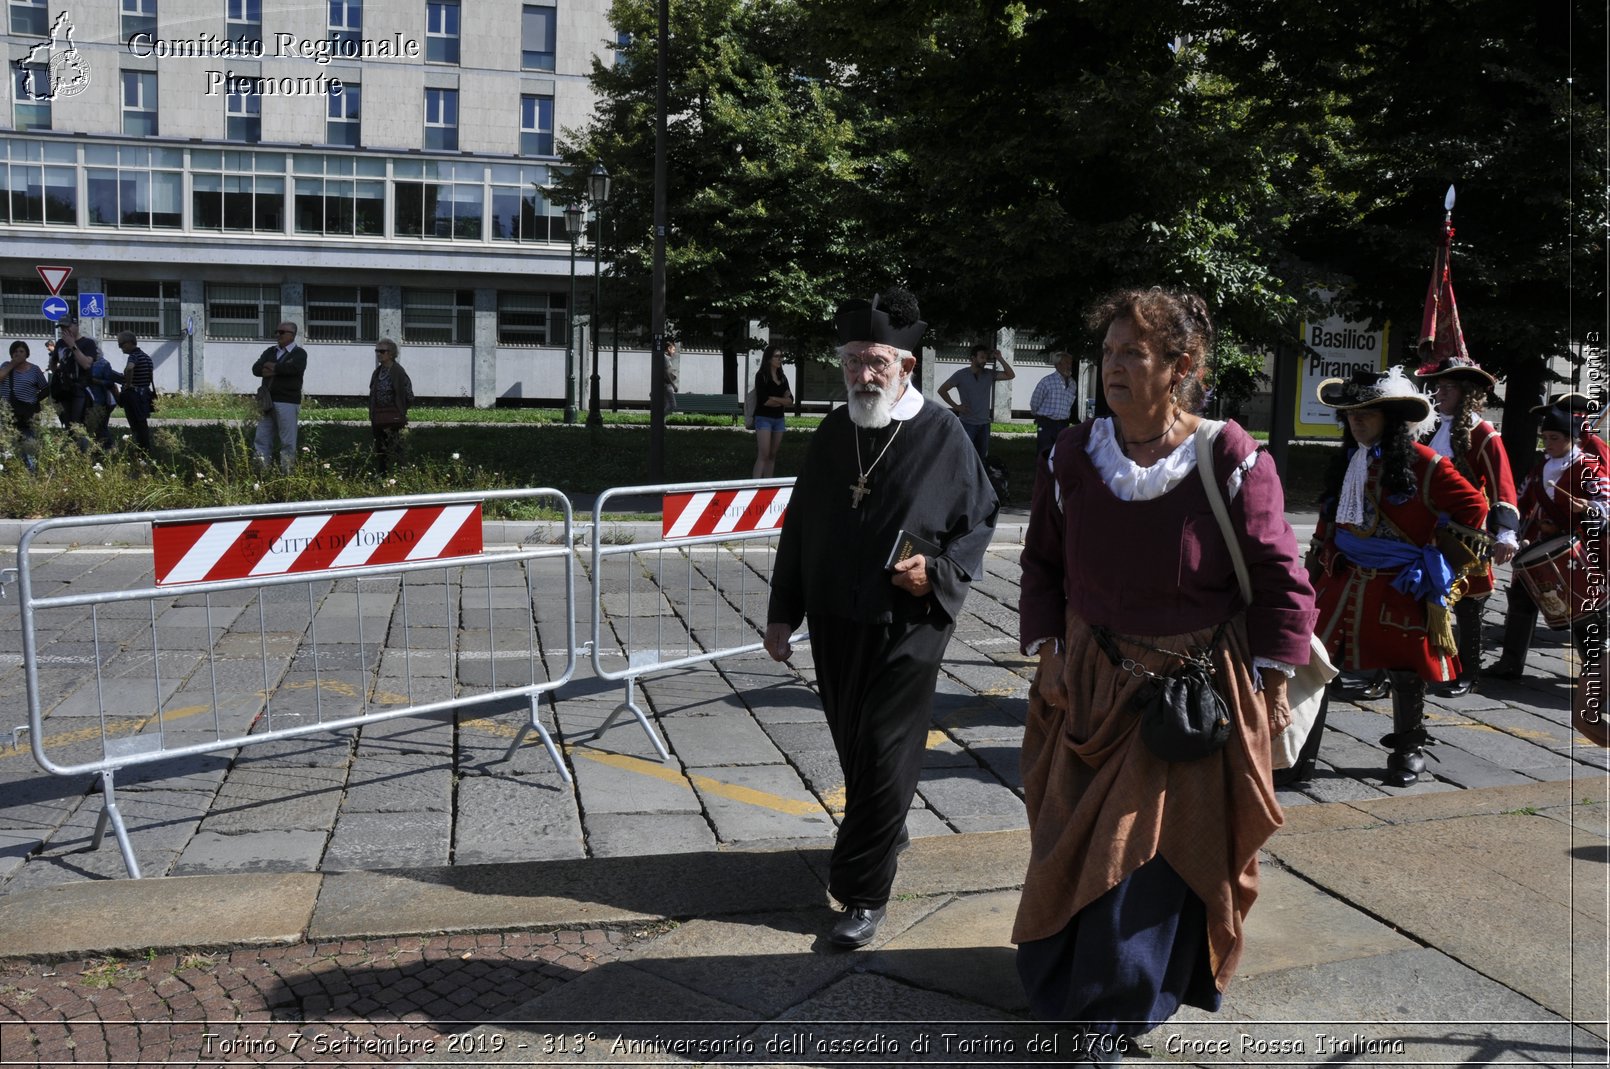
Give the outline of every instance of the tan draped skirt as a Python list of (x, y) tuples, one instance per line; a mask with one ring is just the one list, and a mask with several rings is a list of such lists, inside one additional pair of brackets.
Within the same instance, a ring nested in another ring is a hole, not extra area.
[[(1129, 701), (1142, 679), (1113, 665), (1095, 643), (1087, 623), (1069, 615), (1064, 678), (1070, 697), (1068, 710), (1053, 710), (1039, 698), (1038, 679), (1031, 693), (1021, 761), (1031, 835), (1031, 857), (1013, 933), (1014, 942), (1023, 943), (1056, 935), (1081, 910), (1152, 858), (1161, 854), (1205, 905), (1211, 967), (1217, 988), (1224, 992), (1239, 961), (1244, 920), (1258, 892), (1258, 850), (1283, 821), (1271, 781), (1270, 729), (1261, 694), (1255, 690), (1244, 621), (1240, 615), (1229, 624), (1215, 654), (1216, 684), (1233, 711), (1232, 738), (1219, 753), (1196, 761), (1171, 764), (1153, 756), (1141, 740)], [(1143, 650), (1136, 642), (1172, 651), (1208, 643), (1213, 628), (1184, 635), (1119, 637), (1122, 653), (1161, 674), (1179, 666), (1179, 660)]]

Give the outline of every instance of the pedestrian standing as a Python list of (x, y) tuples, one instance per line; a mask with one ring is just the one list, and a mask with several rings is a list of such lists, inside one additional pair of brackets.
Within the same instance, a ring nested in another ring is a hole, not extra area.
[(768, 478), (774, 474), (776, 461), (786, 427), (786, 410), (794, 401), (787, 376), (783, 371), (784, 355), (781, 345), (770, 344), (764, 349), (761, 365), (753, 385), (755, 393), (754, 422), (757, 444), (757, 455), (752, 474), (752, 478)]
[(911, 385), (915, 348), (925, 330), (914, 296), (896, 291), (840, 306), (835, 318), (848, 403), (830, 413), (814, 432), (781, 531), (771, 583), (764, 648), (778, 662), (791, 656), (790, 637), (802, 620), (809, 620), (810, 646), (826, 718), (844, 776), (846, 800), (829, 867), (829, 892), (845, 907), (827, 938), (848, 949), (870, 943), (885, 915), (900, 852), (910, 840), (905, 824), (924, 760), (940, 663), (971, 584), (982, 575), (983, 555), (992, 535), (998, 505), (980, 461), (954, 419)]
[(20, 441), (19, 451), (28, 470), (37, 474), (37, 454), (38, 450), (36, 420), (48, 391), (48, 381), (42, 370), (30, 362), (30, 348), (26, 342), (17, 339), (9, 347), (9, 361), (0, 367), (0, 389), (7, 400)]
[(280, 467), (288, 475), (295, 461), (299, 413), (303, 392), (303, 381), (308, 359), (306, 351), (296, 342), (299, 327), (293, 322), (281, 322), (275, 332), (275, 343), (264, 350), (252, 367), (252, 374), (262, 378), (267, 390), (267, 397), (262, 405), (254, 439), (254, 452), (259, 467), (265, 468), (270, 464), (276, 439), (279, 447)]
[(1037, 429), (1037, 452), (1042, 453), (1051, 448), (1060, 433), (1076, 419), (1077, 391), (1073, 376), (1073, 358), (1071, 353), (1061, 351), (1052, 354), (1053, 371), (1038, 382), (1033, 390), (1030, 407)]
[(117, 344), (126, 357), (126, 364), (122, 376), (121, 403), (136, 444), (149, 454), (152, 441), (148, 420), (154, 408), (154, 366), (151, 357), (139, 347), (137, 337), (132, 331), (122, 331), (117, 336)]
[(990, 431), (993, 418), (994, 384), (998, 381), (1009, 381), (1015, 378), (1015, 372), (999, 351), (980, 344), (972, 347), (969, 366), (953, 373), (939, 388), (939, 395), (959, 417), (980, 458), (988, 457)]
[(374, 438), (374, 451), (377, 468), (382, 472), (389, 471), (393, 463), (401, 463), (401, 437), (414, 396), (408, 372), (397, 362), (398, 344), (390, 338), (382, 338), (375, 345), (376, 366), (371, 375), (368, 400), (370, 420)]

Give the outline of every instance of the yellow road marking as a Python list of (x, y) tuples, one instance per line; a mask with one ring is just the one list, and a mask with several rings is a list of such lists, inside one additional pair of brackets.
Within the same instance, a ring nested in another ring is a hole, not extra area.
[[(99, 722), (94, 725), (47, 736), (43, 745), (47, 749), (99, 739), (103, 733)], [(135, 719), (117, 719), (105, 725), (105, 734), (108, 738), (137, 733), (156, 720), (155, 714)], [(169, 710), (162, 714), (163, 723), (181, 719), (211, 711), (211, 705), (198, 705)], [(0, 753), (0, 758), (13, 757), (32, 752), (23, 747), (15, 747)]]

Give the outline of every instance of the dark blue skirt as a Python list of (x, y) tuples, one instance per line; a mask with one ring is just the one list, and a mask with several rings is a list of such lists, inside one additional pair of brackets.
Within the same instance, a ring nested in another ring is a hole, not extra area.
[(1073, 917), (1059, 934), (1019, 945), (1016, 964), (1033, 1012), (1040, 1020), (1074, 1022), (1092, 1033), (1134, 1036), (1146, 1033), (1173, 1015), (1182, 1003), (1216, 1013), (1222, 1000), (1212, 978), (1204, 904), (1165, 860), (1156, 856)]

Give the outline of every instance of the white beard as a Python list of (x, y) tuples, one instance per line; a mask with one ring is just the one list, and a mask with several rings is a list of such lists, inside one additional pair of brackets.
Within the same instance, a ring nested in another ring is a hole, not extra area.
[(894, 405), (906, 380), (901, 380), (886, 388), (870, 384), (849, 387), (847, 393), (847, 405), (852, 422), (863, 429), (881, 429), (890, 423)]

